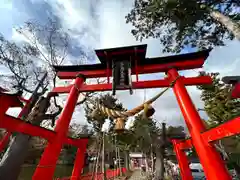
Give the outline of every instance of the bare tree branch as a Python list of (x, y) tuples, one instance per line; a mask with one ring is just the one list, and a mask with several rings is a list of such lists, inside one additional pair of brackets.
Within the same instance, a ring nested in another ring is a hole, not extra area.
[[(13, 80), (9, 83), (12, 84), (12, 87), (18, 90), (25, 91), (31, 93), (33, 92), (34, 84), (40, 80), (38, 79), (37, 79), (43, 71), (41, 68), (35, 67), (35, 65), (28, 54), (25, 54), (25, 52), (24, 48), (18, 47), (16, 44), (9, 42), (2, 37), (0, 39), (1, 46), (0, 47), (0, 64), (4, 65), (7, 69), (8, 68), (13, 75), (12, 76), (8, 76), (8, 80), (9, 79)], [(44, 87), (43, 89), (42, 87), (42, 91), (45, 91)]]

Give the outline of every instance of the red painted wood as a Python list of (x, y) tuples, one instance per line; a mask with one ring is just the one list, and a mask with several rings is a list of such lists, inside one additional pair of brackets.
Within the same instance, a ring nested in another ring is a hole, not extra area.
[(10, 132), (6, 132), (8, 133), (5, 133), (3, 137), (0, 141), (0, 152), (2, 152), (8, 143), (12, 133)]
[[(212, 146), (208, 143), (202, 138), (201, 134), (205, 129), (205, 127), (192, 101), (188, 93), (182, 80), (182, 78), (179, 78), (174, 85), (173, 89), (177, 99), (179, 105), (183, 115), (192, 139), (192, 142), (194, 146), (199, 157), (199, 159), (203, 167), (207, 179), (214, 180), (219, 180), (219, 177), (224, 180), (230, 180), (231, 178), (226, 167), (224, 162), (214, 146)], [(176, 79), (179, 75), (176, 69), (172, 69), (167, 72), (170, 81), (172, 81)]]
[(80, 92), (77, 90), (81, 88), (81, 87), (84, 82), (84, 79), (78, 76), (75, 81), (75, 86), (73, 86), (69, 94), (67, 101), (63, 110), (57, 122), (55, 129), (56, 133), (57, 133), (53, 141), (49, 143), (46, 147), (39, 163), (32, 178), (34, 180), (49, 180), (53, 177), (56, 166), (57, 161), (66, 137), (68, 132), (69, 125), (77, 102), (78, 98)]
[(191, 139), (188, 139), (184, 141), (179, 141), (178, 144), (179, 148), (182, 150), (193, 148), (192, 141)]
[(75, 139), (67, 137), (67, 138), (64, 139), (64, 144), (68, 144), (76, 147), (80, 147), (78, 148), (82, 147), (82, 143), (89, 138), (85, 138)]
[(190, 169), (188, 160), (186, 155), (184, 151), (182, 150), (181, 150), (180, 146), (181, 142), (178, 140), (172, 140), (172, 141), (178, 162), (180, 170), (181, 178), (183, 180), (193, 180), (193, 177)]
[[(17, 106), (17, 107), (21, 105), (19, 99), (20, 101), (22, 97), (12, 96), (1, 94), (0, 97), (0, 103), (2, 99), (3, 104), (2, 102), (0, 105), (0, 123), (2, 118), (3, 120), (4, 118), (5, 112), (7, 111), (9, 107), (13, 107)], [(6, 147), (8, 143), (12, 133), (8, 131), (4, 136), (2, 140), (0, 142), (0, 152)], [(18, 116), (19, 117), (21, 117), (23, 114), (27, 107), (30, 102), (30, 100), (29, 100), (22, 109), (22, 110)]]
[(53, 131), (37, 126), (35, 126), (22, 120), (21, 119), (6, 115), (5, 115), (3, 119), (0, 120), (0, 128), (3, 128), (8, 130), (9, 131), (14, 132), (18, 132), (26, 134), (33, 136), (38, 136), (48, 140), (49, 141), (50, 141), (54, 138), (55, 134)]
[(202, 132), (202, 137), (205, 141), (210, 142), (216, 141), (222, 139), (226, 137), (234, 136), (235, 135), (240, 134), (240, 117), (238, 117), (234, 119), (226, 122), (227, 123), (222, 124), (217, 127), (211, 129), (203, 133)]
[(80, 147), (78, 148), (75, 160), (74, 166), (71, 177), (71, 180), (78, 180), (80, 179), (82, 170), (84, 166), (84, 162), (85, 158), (84, 158), (87, 146), (88, 140), (89, 139), (84, 139), (86, 140), (82, 140), (82, 143)]
[(21, 107), (21, 104), (17, 96), (7, 95), (0, 93), (0, 113), (4, 113), (11, 107)]
[[(240, 117), (238, 117), (236, 118), (218, 126), (202, 133), (201, 134), (202, 138), (208, 143), (210, 143), (224, 138), (240, 134)], [(188, 149), (193, 147), (191, 139), (187, 139), (187, 140), (178, 142), (180, 149)]]
[[(115, 178), (113, 177), (118, 177), (120, 174), (120, 170), (119, 168), (117, 169), (110, 169), (106, 170), (106, 174), (107, 180), (110, 179), (108, 180)], [(93, 173), (89, 173), (87, 174), (86, 174), (82, 176), (77, 180), (92, 180), (92, 177)], [(95, 180), (103, 180), (103, 173), (99, 172), (101, 173), (97, 173), (94, 179)], [(70, 177), (65, 177), (63, 178), (57, 178), (54, 180), (70, 180)], [(125, 174), (127, 172), (126, 168), (122, 167), (124, 168), (121, 168), (122, 173)]]
[[(33, 125), (22, 120), (18, 118), (13, 117), (8, 115), (4, 115), (4, 118), (1, 118), (0, 121), (0, 128), (7, 129), (8, 129), (8, 131), (24, 133), (24, 134), (28, 134), (28, 135), (41, 137), (49, 141), (54, 140), (55, 136), (56, 136), (56, 132), (53, 131), (42, 127), (36, 126)], [(67, 144), (72, 145), (78, 147), (82, 146), (82, 142), (87, 138), (77, 139), (75, 139), (67, 137), (64, 140), (64, 144)]]
[[(133, 89), (140, 89), (155, 88), (168, 87), (169, 85), (169, 80), (163, 79), (165, 80), (155, 80), (132, 82)], [(212, 82), (211, 77), (207, 76), (203, 76), (201, 77), (187, 77), (189, 78), (182, 77), (182, 79), (183, 83), (187, 86), (196, 85), (207, 84), (211, 84)], [(88, 85), (84, 84), (81, 89), (80, 91), (83, 92), (103, 91), (111, 91), (112, 89), (112, 85), (111, 83), (109, 84), (94, 84)], [(69, 93), (70, 89), (71, 89), (72, 85), (70, 85), (66, 87), (57, 87), (52, 90), (52, 93)], [(120, 89), (123, 90), (127, 90), (125, 89)]]
[[(169, 68), (174, 67), (178, 70), (185, 70), (190, 69), (201, 68), (202, 67), (204, 63), (204, 59), (202, 58), (200, 58), (196, 60), (191, 60), (180, 62), (169, 63), (163, 64), (148, 65), (142, 66), (138, 66), (137, 69), (137, 73), (139, 74), (156, 73), (161, 72), (165, 72), (169, 70)], [(80, 73), (86, 76), (86, 78), (90, 78), (107, 77), (107, 73), (106, 69), (101, 69), (103, 70), (84, 71), (80, 72), (58, 72), (57, 75), (60, 79), (73, 79), (77, 76), (76, 75)], [(136, 70), (135, 67), (132, 67), (132, 74), (136, 74)], [(110, 76), (112, 76), (112, 72), (110, 70)]]
[(235, 98), (240, 98), (240, 83), (238, 83), (233, 87), (232, 94), (232, 98), (237, 99)]

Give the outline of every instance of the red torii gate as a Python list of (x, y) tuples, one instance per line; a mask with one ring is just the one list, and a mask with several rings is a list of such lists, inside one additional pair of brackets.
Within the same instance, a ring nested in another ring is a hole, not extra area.
[[(0, 91), (0, 128), (2, 128), (7, 129), (7, 133), (4, 136), (0, 142), (0, 152), (4, 149), (9, 140), (9, 139), (12, 134), (12, 132), (18, 132), (26, 134), (33, 136), (38, 136), (45, 139), (50, 143), (54, 141), (58, 133), (55, 131), (53, 131), (37, 126), (31, 124), (23, 121), (20, 118), (25, 109), (30, 101), (23, 98), (17, 94), (10, 94), (6, 92), (8, 91), (1, 88)], [(67, 144), (72, 145), (78, 147), (78, 151), (77, 152), (73, 171), (72, 173), (71, 180), (74, 180), (79, 178), (81, 174), (82, 169), (84, 165), (84, 153), (85, 153), (88, 141), (88, 136), (77, 139), (70, 138), (65, 135), (66, 136), (62, 138), (62, 144)], [(13, 117), (5, 114), (7, 110), (11, 107), (22, 107), (22, 105), (21, 101), (26, 103), (19, 115), (18, 118)], [(54, 178), (48, 175), (46, 179), (50, 179)], [(36, 177), (35, 179), (43, 179), (40, 177)], [(44, 173), (43, 175), (42, 177), (44, 177)]]
[[(213, 143), (218, 140), (235, 135), (240, 134), (240, 127), (239, 129), (240, 123), (240, 117), (236, 118), (209, 130), (201, 132), (201, 136), (204, 141), (208, 144)], [(193, 179), (186, 154), (185, 155), (184, 150), (193, 148), (193, 144), (192, 139), (183, 140), (179, 140), (173, 139), (172, 142), (173, 143), (176, 154), (179, 164), (181, 176), (183, 180), (189, 180)], [(232, 99), (240, 98), (240, 85), (239, 80), (240, 82), (240, 77), (238, 76), (225, 76), (227, 77), (223, 77), (222, 81), (227, 84), (232, 84), (233, 88), (231, 94)]]
[[(42, 137), (48, 140), (49, 142), (43, 154), (32, 179), (37, 180), (48, 179), (52, 179), (56, 165), (57, 160), (63, 144), (66, 143), (78, 146), (79, 148), (71, 179), (79, 179), (81, 170), (83, 165), (83, 150), (85, 152), (87, 140), (75, 140), (66, 137), (69, 125), (78, 97), (81, 92), (100, 91), (108, 91), (112, 89), (112, 84), (110, 83), (111, 69), (111, 63), (113, 59), (120, 56), (131, 60), (132, 74), (136, 74), (136, 82), (132, 83), (132, 89), (151, 88), (168, 87), (172, 81), (177, 80), (174, 85), (173, 89), (180, 107), (191, 136), (191, 140), (197, 152), (204, 169), (207, 178), (211, 180), (217, 180), (219, 176), (224, 180), (229, 180), (231, 178), (225, 166), (224, 162), (214, 147), (209, 142), (205, 140), (201, 133), (205, 131), (205, 127), (200, 117), (189, 96), (185, 86), (191, 85), (212, 84), (210, 76), (192, 77), (188, 78), (181, 76), (179, 77), (178, 71), (197, 68), (201, 68), (209, 54), (209, 50), (199, 52), (180, 55), (156, 58), (145, 58), (146, 50), (146, 45), (99, 50), (95, 50), (101, 62), (100, 64), (91, 65), (69, 66), (55, 66), (59, 79), (76, 79), (73, 84), (66, 87), (56, 87), (51, 92), (56, 94), (63, 93), (69, 93), (68, 99), (55, 128), (53, 132), (21, 121), (18, 119), (5, 115), (0, 120), (0, 128), (5, 128), (12, 131), (16, 131)], [(138, 74), (153, 73), (164, 72), (168, 75), (165, 79), (160, 80), (138, 81)], [(84, 83), (86, 78), (97, 78), (100, 77), (107, 77), (108, 81), (106, 84), (98, 84), (88, 85)], [(184, 159), (179, 159), (180, 167), (187, 167)], [(177, 154), (182, 154), (181, 158), (184, 158), (183, 150), (175, 147)], [(186, 173), (185, 179), (191, 179), (191, 173)]]
[[(200, 133), (200, 137), (204, 140), (205, 143), (211, 146), (211, 143), (221, 139), (239, 134), (240, 134), (240, 128), (239, 130), (240, 121), (240, 117), (238, 117), (219, 126), (211, 129), (207, 131), (203, 132)], [(184, 151), (184, 150), (189, 149), (195, 147), (192, 139), (183, 140), (183, 141), (174, 139), (172, 142), (173, 143), (176, 154), (179, 164), (182, 180), (193, 180), (193, 179), (190, 168), (189, 167), (189, 163), (186, 155)], [(211, 168), (214, 169), (216, 168), (211, 161), (211, 162), (207, 168)], [(220, 176), (222, 180), (223, 179), (221, 175), (222, 172), (219, 172), (219, 178)], [(208, 157), (211, 158), (213, 157)]]
[[(112, 60), (118, 56), (122, 56), (122, 58), (132, 59), (132, 74), (136, 74), (136, 82), (132, 82), (133, 89), (148, 88), (166, 87), (179, 76), (178, 71), (197, 68), (201, 68), (209, 53), (209, 50), (193, 53), (181, 55), (158, 58), (145, 58), (146, 50), (146, 45), (142, 45), (136, 46), (109, 49), (97, 50), (96, 52), (102, 64), (92, 65), (70, 66), (58, 66), (54, 68), (58, 71), (58, 77), (61, 79), (73, 79), (79, 72), (87, 78), (107, 77), (109, 83), (105, 84), (100, 84), (90, 85), (82, 84), (80, 89), (77, 85), (79, 92), (94, 91), (108, 91), (112, 89), (112, 85), (109, 80), (112, 73), (110, 69)], [(208, 179), (217, 180), (219, 176), (223, 179), (231, 179), (223, 161), (215, 148), (203, 139), (200, 133), (206, 129), (198, 113), (191, 100), (185, 87), (187, 85), (193, 85), (208, 84), (212, 83), (210, 76), (204, 76), (202, 77), (196, 77), (188, 78), (182, 77), (178, 79), (173, 87), (173, 89), (182, 112), (196, 149), (205, 172)], [(168, 77), (162, 80), (140, 81), (138, 79), (138, 74), (155, 73), (158, 72), (165, 72)], [(76, 84), (65, 87), (57, 87), (52, 91), (56, 93), (66, 93), (73, 89), (76, 85)]]
[[(0, 102), (3, 102), (1, 103), (0, 104), (0, 119), (2, 118), (1, 115), (5, 114), (9, 107), (21, 107), (22, 105), (22, 104), (19, 98), (18, 99), (19, 95), (18, 93), (13, 93), (15, 94), (8, 93), (8, 90), (4, 89), (1, 87), (0, 88)], [(5, 133), (3, 137), (0, 141), (0, 152), (4, 149), (8, 142), (11, 135), (11, 131), (10, 133), (9, 131)]]

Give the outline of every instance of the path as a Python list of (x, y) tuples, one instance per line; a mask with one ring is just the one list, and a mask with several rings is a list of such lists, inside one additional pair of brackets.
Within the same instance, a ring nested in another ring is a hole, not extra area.
[(141, 175), (141, 171), (139, 170), (135, 170), (132, 175), (129, 179), (130, 180), (146, 180), (146, 177)]

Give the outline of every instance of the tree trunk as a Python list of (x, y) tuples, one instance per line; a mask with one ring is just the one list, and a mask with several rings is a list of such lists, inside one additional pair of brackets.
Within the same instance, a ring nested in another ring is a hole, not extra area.
[(106, 180), (105, 165), (105, 133), (103, 130), (102, 135), (102, 145), (103, 143), (102, 148), (102, 167), (103, 179)]
[(156, 150), (156, 156), (155, 169), (155, 173), (154, 180), (163, 180), (164, 178), (164, 161), (161, 148), (160, 148)]
[(117, 150), (118, 154), (118, 158), (119, 160), (118, 161), (120, 173), (120, 176), (122, 176), (122, 171), (121, 167), (122, 169), (121, 162), (120, 149), (118, 146)]
[(152, 143), (151, 146), (151, 173), (155, 172), (154, 171), (154, 158), (153, 154)]
[(129, 151), (127, 150), (124, 151), (125, 157), (124, 161), (125, 163), (125, 167), (127, 170), (128, 172), (130, 168), (129, 167)]
[(0, 180), (6, 180), (4, 179), (13, 180), (17, 180), (20, 173), (21, 167), (28, 152), (29, 143), (30, 137), (27, 135), (21, 134), (19, 134), (13, 138), (11, 142), (10, 146), (5, 153), (0, 163)]
[[(12, 140), (0, 163), (0, 180), (17, 180), (20, 173), (22, 164), (23, 164), (28, 152), (28, 148), (30, 143), (31, 136), (19, 133), (12, 139)], [(40, 125), (41, 121), (43, 120), (41, 117), (42, 114), (45, 114), (49, 106), (49, 99), (45, 98), (42, 97), (36, 104), (32, 111), (28, 116), (27, 121), (32, 123), (35, 125)]]
[(238, 23), (234, 22), (228, 17), (217, 11), (211, 10), (210, 11), (210, 16), (214, 19), (218, 21), (224, 26), (239, 40), (240, 40), (240, 25)]
[(116, 152), (111, 152), (113, 151), (109, 152), (108, 159), (108, 161), (109, 167), (114, 168), (114, 162), (113, 157), (115, 156), (114, 153)]
[(154, 179), (155, 180), (163, 180), (164, 178), (164, 155), (166, 139), (166, 124), (164, 123), (162, 123), (162, 131), (160, 139), (159, 144), (156, 149), (156, 166), (155, 164), (156, 173)]
[(147, 158), (147, 156), (144, 152), (144, 160), (146, 168), (146, 172), (149, 172), (149, 168)]

